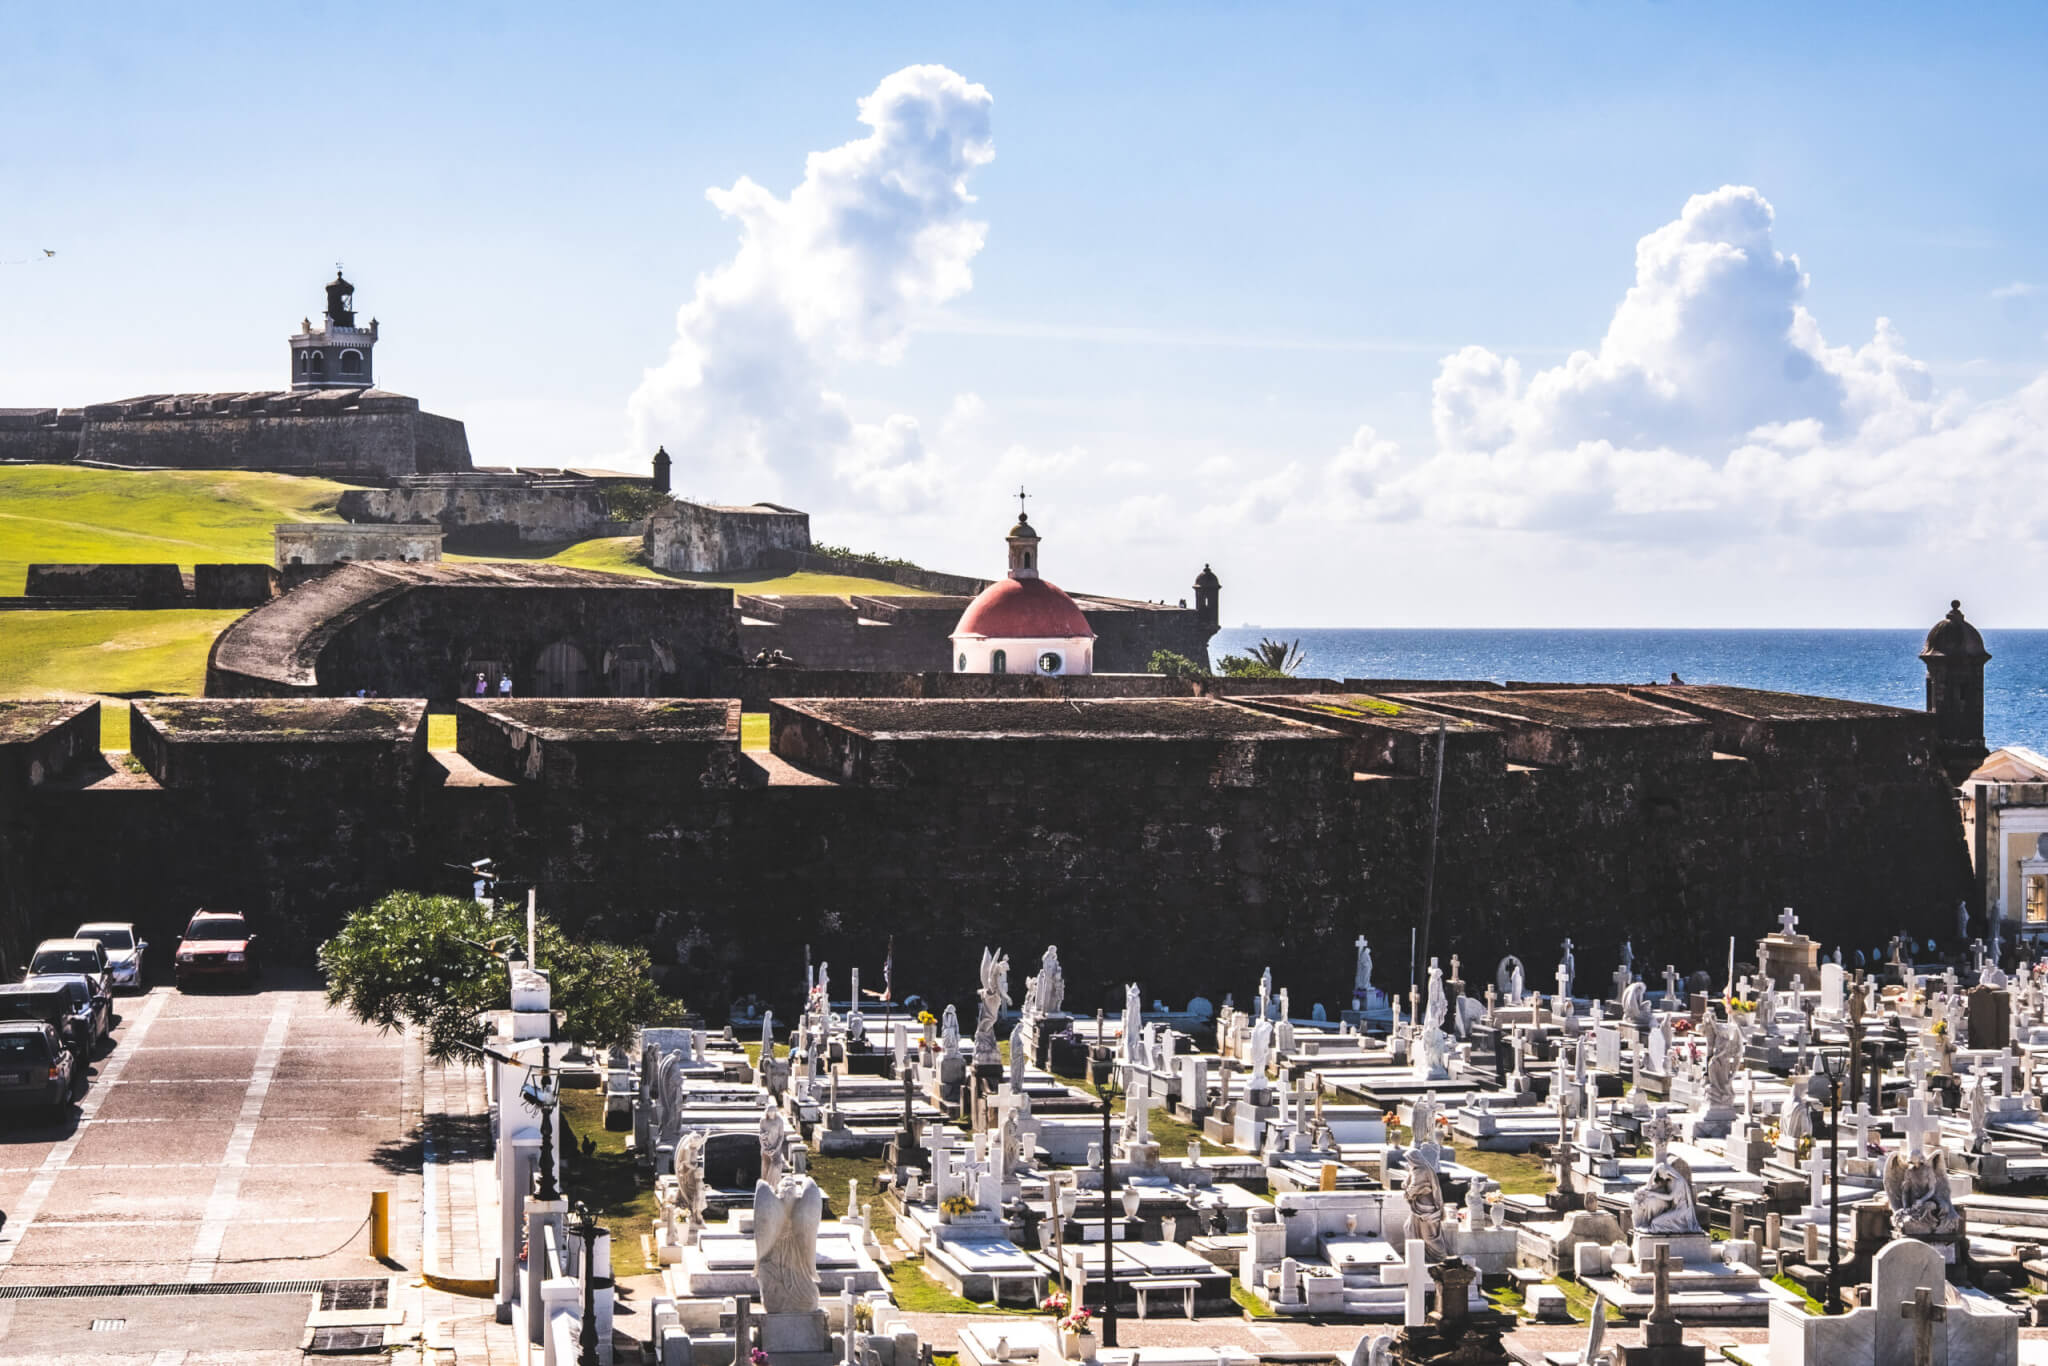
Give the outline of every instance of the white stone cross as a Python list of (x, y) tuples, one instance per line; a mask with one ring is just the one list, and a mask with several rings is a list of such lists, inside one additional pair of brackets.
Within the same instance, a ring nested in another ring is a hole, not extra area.
[(1625, 993), (1629, 984), (1634, 980), (1632, 972), (1626, 963), (1619, 964), (1613, 975), (1613, 980), (1615, 987), (1615, 995), (1614, 999), (1618, 1002)]
[(1789, 938), (1796, 937), (1797, 918), (1792, 907), (1785, 907), (1780, 916), (1780, 933), (1782, 937)]
[(1808, 1208), (1805, 1212), (1811, 1220), (1818, 1222), (1826, 1220), (1828, 1216), (1825, 1201), (1826, 1167), (1820, 1145), (1816, 1144), (1808, 1160), (1810, 1189)]
[(1678, 977), (1674, 966), (1668, 964), (1663, 971), (1667, 1001), (1676, 1000), (1679, 994)]
[(2007, 1096), (2014, 1095), (2013, 1073), (2019, 1061), (2013, 1046), (2009, 1044), (1998, 1059), (2001, 1076), (2001, 1094)]
[(1899, 1129), (1906, 1135), (1909, 1146), (1909, 1155), (1917, 1156), (1924, 1152), (1926, 1136), (1931, 1133), (1938, 1137), (1940, 1130), (1940, 1120), (1927, 1114), (1924, 1097), (1917, 1093), (1909, 1098), (1906, 1117), (1899, 1121)]
[(1850, 1125), (1855, 1130), (1855, 1147), (1853, 1155), (1861, 1157), (1868, 1152), (1869, 1132), (1875, 1121), (1866, 1101), (1860, 1100), (1856, 1107), (1847, 1118)]
[(1430, 1281), (1427, 1270), (1425, 1246), (1421, 1239), (1410, 1238), (1406, 1240), (1406, 1258), (1402, 1263), (1382, 1264), (1379, 1268), (1380, 1284), (1385, 1285), (1401, 1285), (1404, 1289), (1403, 1324), (1407, 1327), (1418, 1327), (1425, 1323), (1425, 1297)]

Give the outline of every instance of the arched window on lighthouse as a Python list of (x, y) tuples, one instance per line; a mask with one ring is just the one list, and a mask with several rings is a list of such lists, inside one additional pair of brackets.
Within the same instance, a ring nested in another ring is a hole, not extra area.
[(355, 350), (347, 350), (342, 353), (340, 360), (340, 373), (347, 375), (360, 375), (362, 371), (362, 357), (360, 352)]
[(997, 649), (992, 652), (990, 672), (994, 674), (1005, 674), (1007, 670), (1007, 652), (1002, 649)]

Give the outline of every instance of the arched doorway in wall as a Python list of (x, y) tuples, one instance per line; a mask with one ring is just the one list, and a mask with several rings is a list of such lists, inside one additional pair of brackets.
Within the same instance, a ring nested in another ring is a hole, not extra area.
[(530, 691), (532, 695), (552, 697), (585, 697), (593, 695), (589, 664), (581, 649), (569, 641), (557, 641), (544, 649), (539, 657)]
[(616, 647), (608, 656), (606, 672), (610, 675), (610, 695), (622, 697), (652, 697), (658, 694), (656, 686), (660, 675), (659, 663), (652, 648), (643, 644), (627, 644)]

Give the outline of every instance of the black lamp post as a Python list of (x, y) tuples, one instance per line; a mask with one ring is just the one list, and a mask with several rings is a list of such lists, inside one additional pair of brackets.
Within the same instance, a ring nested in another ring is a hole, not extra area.
[(1828, 1081), (1831, 1139), (1829, 1155), (1830, 1199), (1829, 1259), (1826, 1310), (1831, 1316), (1843, 1313), (1840, 1293), (1839, 1220), (1840, 1188), (1839, 1184), (1840, 1114), (1841, 1088), (1845, 1073), (1853, 1070), (1856, 1064), (1830, 1051), (1822, 1054), (1819, 1062)]
[(1117, 1347), (1117, 1303), (1113, 1257), (1114, 1237), (1114, 1175), (1112, 1129), (1112, 1102), (1114, 1087), (1114, 1053), (1104, 1041), (1099, 1017), (1097, 1043), (1091, 1057), (1097, 1067), (1098, 1091), (1101, 1102), (1102, 1130), (1101, 1150), (1102, 1162), (1104, 1301), (1102, 1319), (1102, 1346)]
[(535, 1198), (546, 1203), (562, 1199), (557, 1180), (553, 1133), (555, 1127), (553, 1121), (554, 1104), (548, 1097), (548, 1083), (552, 1075), (550, 1045), (544, 1043), (537, 1090), (540, 1098), (535, 1103), (540, 1115), (540, 1140)]
[(594, 1255), (597, 1238), (610, 1232), (596, 1223), (596, 1219), (582, 1202), (576, 1204), (576, 1221), (570, 1230), (583, 1241), (583, 1302), (578, 1344), (578, 1366), (600, 1366), (597, 1325), (595, 1315), (594, 1294), (599, 1282), (596, 1272)]

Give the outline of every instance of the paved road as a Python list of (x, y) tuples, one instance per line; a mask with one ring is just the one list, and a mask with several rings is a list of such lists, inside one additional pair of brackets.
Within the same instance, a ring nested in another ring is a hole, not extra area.
[[(160, 1366), (297, 1361), (312, 1298), (307, 1292), (190, 1296), (177, 1289), (195, 1283), (303, 1281), (416, 1274), (419, 1267), (418, 1065), (402, 1038), (378, 1034), (327, 1008), (317, 989), (297, 986), (187, 996), (165, 987), (122, 999), (112, 1047), (94, 1062), (91, 1085), (77, 1109), (58, 1123), (0, 1115), (0, 1298), (0, 1323), (0, 1363), (137, 1360)], [(372, 1190), (391, 1192), (393, 1267), (371, 1259), (366, 1218)], [(88, 1284), (153, 1285), (165, 1294), (60, 1298), (47, 1288)]]

